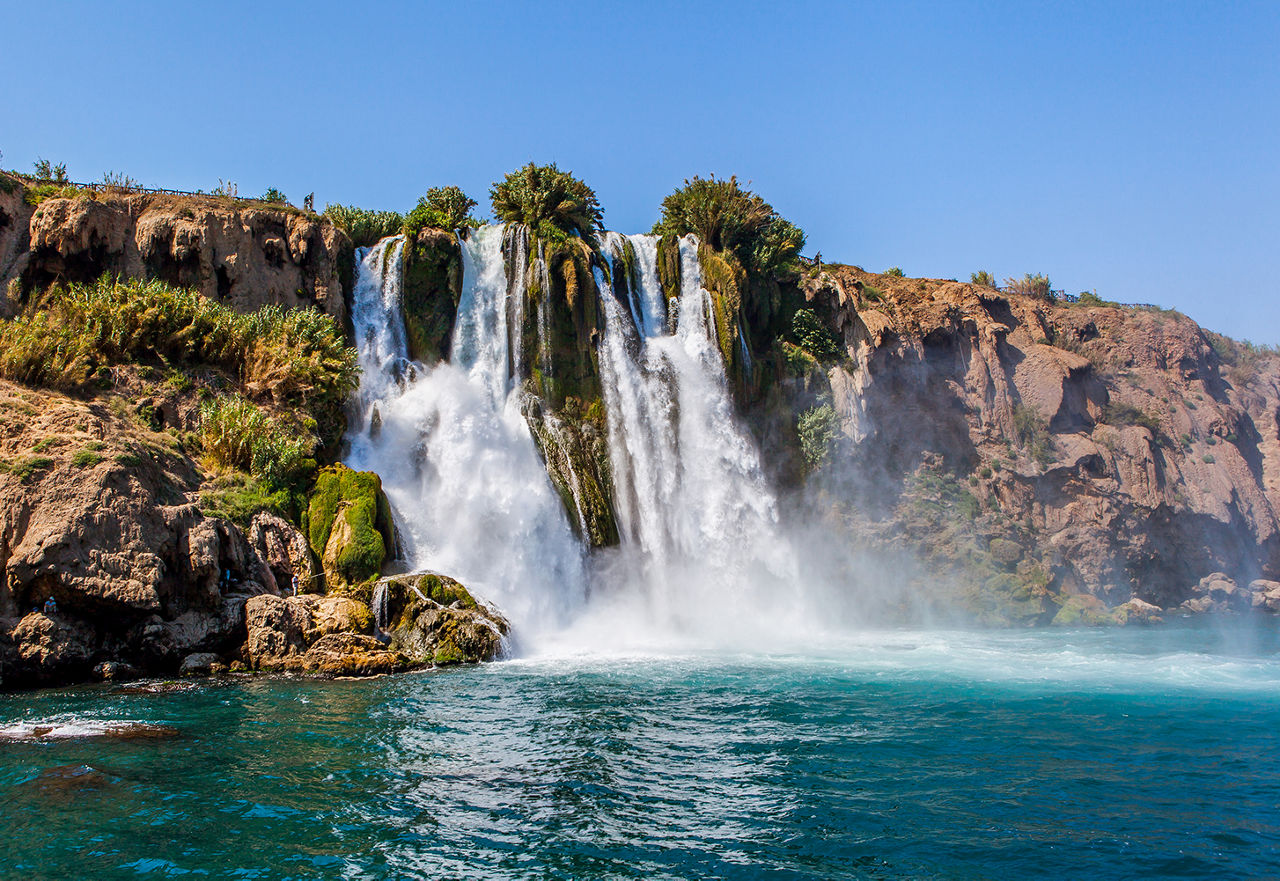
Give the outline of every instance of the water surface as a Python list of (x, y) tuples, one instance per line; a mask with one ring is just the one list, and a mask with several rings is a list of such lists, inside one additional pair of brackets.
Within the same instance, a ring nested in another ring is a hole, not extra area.
[[(367, 681), (243, 680), (151, 692), (105, 686), (6, 696), (0, 710), (0, 820), (7, 832), (2, 877), (489, 878), (1275, 877), (1280, 874), (1280, 664), (1272, 631), (1151, 631), (871, 634), (784, 655), (691, 652), (664, 656), (560, 656)], [(125, 721), (167, 726), (138, 737), (94, 736)]]

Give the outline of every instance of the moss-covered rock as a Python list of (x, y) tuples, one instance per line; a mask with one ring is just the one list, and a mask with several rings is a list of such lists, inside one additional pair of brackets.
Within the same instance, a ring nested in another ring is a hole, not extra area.
[(439, 666), (494, 660), (502, 655), (502, 638), (511, 630), (508, 621), (494, 609), (476, 600), (466, 588), (454, 579), (433, 572), (389, 577), (380, 581), (375, 586), (375, 608), (380, 624), (390, 639), (390, 649), (406, 656), (416, 663), (427, 663)]
[(452, 233), (434, 229), (423, 229), (404, 247), (402, 304), (407, 340), (411, 357), (428, 364), (447, 359), (462, 288), (463, 269), (460, 245)]
[(1080, 594), (1067, 597), (1050, 623), (1055, 626), (1086, 626), (1109, 625), (1125, 622), (1114, 615), (1099, 598), (1088, 594)]
[(541, 406), (531, 405), (526, 411), (526, 419), (540, 450), (553, 484), (561, 498), (575, 532), (594, 547), (618, 545), (619, 536), (612, 496), (613, 483), (611, 475), (603, 401), (597, 398), (588, 405), (571, 396), (557, 413), (545, 412)]
[(521, 332), (521, 350), (527, 354), (522, 368), (531, 390), (555, 409), (561, 408), (568, 397), (591, 401), (602, 396), (597, 349), (602, 320), (593, 269), (602, 259), (584, 240), (572, 238), (554, 245), (532, 239), (529, 243), (528, 279)]
[(377, 474), (370, 472), (356, 472), (339, 463), (320, 471), (310, 495), (304, 524), (311, 550), (321, 559), (328, 590), (348, 591), (378, 575), (386, 561), (395, 552), (396, 542), (391, 510)]

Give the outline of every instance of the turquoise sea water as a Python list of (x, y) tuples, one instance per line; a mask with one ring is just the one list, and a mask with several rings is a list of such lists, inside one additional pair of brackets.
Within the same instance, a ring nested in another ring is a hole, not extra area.
[[(1280, 876), (1280, 660), (1272, 631), (1144, 631), (866, 634), (796, 655), (692, 653), (664, 656), (535, 658), (472, 668), (360, 681), (246, 679), (153, 691), (100, 686), (4, 696), (0, 709), (0, 820), (5, 832), (3, 878), (209, 877), (214, 878), (1107, 878)], [(126, 720), (173, 727), (170, 736), (127, 739), (95, 735)], [(32, 725), (54, 730), (31, 740)]]

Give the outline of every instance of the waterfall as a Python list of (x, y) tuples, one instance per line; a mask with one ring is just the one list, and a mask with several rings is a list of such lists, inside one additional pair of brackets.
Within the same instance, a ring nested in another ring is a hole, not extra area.
[[(356, 400), (364, 418), (355, 421), (349, 436), (348, 466), (378, 472), (394, 511), (408, 561), (416, 569), (432, 569), (456, 577), (477, 594), (501, 607), (525, 636), (560, 626), (586, 593), (583, 550), (574, 537), (561, 503), (552, 487), (522, 414), (513, 371), (517, 358), (508, 324), (518, 315), (507, 298), (524, 298), (524, 272), (514, 271), (510, 287), (503, 255), (504, 227), (490, 225), (460, 241), (464, 266), (463, 283), (449, 361), (428, 367), (408, 361), (400, 302), (400, 238), (388, 239), (361, 256), (351, 311), (363, 374)], [(375, 410), (381, 423), (378, 432), (368, 430)]]
[(371, 603), (376, 631), (383, 632), (390, 623), (389, 608), (389, 583), (380, 580), (374, 587)]
[[(428, 367), (408, 358), (401, 303), (403, 238), (394, 236), (361, 253), (352, 309), (362, 374), (349, 439), (348, 465), (378, 472), (394, 510), (409, 565), (450, 574), (505, 611), (524, 638), (535, 640), (576, 622), (565, 634), (594, 640), (684, 632), (707, 638), (776, 631), (801, 605), (795, 601), (798, 566), (789, 545), (779, 537), (777, 502), (763, 474), (757, 448), (737, 419), (717, 338), (712, 297), (702, 284), (697, 238), (679, 240), (680, 294), (668, 304), (658, 278), (658, 238), (604, 233), (600, 244), (609, 268), (594, 266), (602, 319), (597, 353), (605, 407), (609, 461), (621, 548), (588, 555), (580, 536), (588, 532), (582, 509), (567, 515), (530, 428), (549, 435), (552, 450), (566, 448), (566, 426), (548, 409), (530, 421), (518, 378), (532, 368), (550, 371), (550, 363), (525, 363), (547, 355), (552, 286), (543, 251), (523, 227), (488, 226), (460, 240), (464, 275), (449, 361)], [(571, 460), (556, 463), (563, 491), (580, 500), (580, 475)], [(539, 341), (539, 355), (524, 349), (526, 322)]]
[[(703, 288), (695, 236), (680, 240), (681, 284), (673, 330), (669, 330), (657, 271), (657, 237), (640, 235), (628, 238), (635, 255), (635, 271), (628, 281), (634, 310), (625, 308), (602, 272), (596, 271), (605, 326), (599, 354), (608, 422), (610, 455), (619, 520), (628, 566), (641, 576), (651, 609), (676, 624), (701, 628), (731, 619), (731, 607), (764, 602), (777, 580), (795, 580), (796, 563), (787, 544), (778, 538), (777, 502), (763, 474), (756, 448), (736, 417), (716, 339), (710, 294)], [(613, 278), (625, 270), (620, 237), (606, 238)], [(690, 626), (689, 618), (706, 617)], [(757, 608), (748, 617), (764, 614)]]

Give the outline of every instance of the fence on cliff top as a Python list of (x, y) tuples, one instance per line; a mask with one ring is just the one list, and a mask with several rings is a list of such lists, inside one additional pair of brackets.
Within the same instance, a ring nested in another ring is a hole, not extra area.
[(224, 193), (196, 191), (185, 191), (167, 188), (159, 188), (99, 182), (56, 181), (51, 179), (40, 179), (10, 172), (9, 175), (25, 184), (38, 186), (51, 185), (76, 189), (85, 189), (97, 192), (115, 192), (123, 195), (150, 194), (185, 196), (201, 198), (227, 199), (232, 201), (258, 203), (257, 204), (302, 210), (288, 202), (272, 201), (257, 197), (234, 195)]

